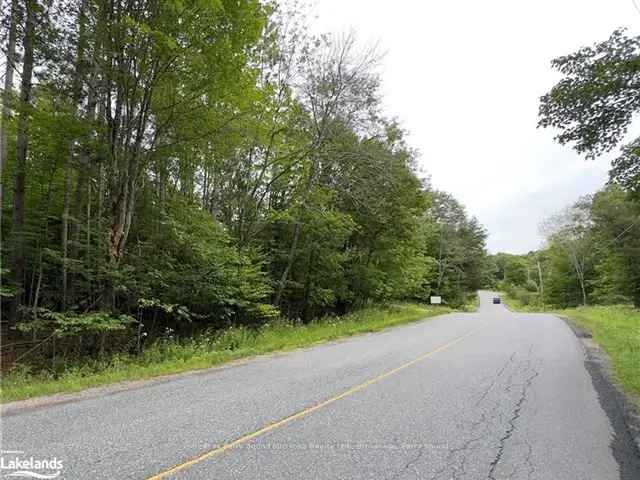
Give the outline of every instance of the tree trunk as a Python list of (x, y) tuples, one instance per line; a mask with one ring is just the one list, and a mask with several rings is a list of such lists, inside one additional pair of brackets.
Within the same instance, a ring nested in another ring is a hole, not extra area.
[(545, 308), (544, 295), (544, 286), (542, 270), (541, 266), (540, 261), (537, 261), (537, 267), (539, 279), (539, 291), (540, 297), (542, 304), (543, 310), (543, 312)]
[[(112, 219), (110, 235), (109, 252), (110, 259), (113, 264), (118, 264), (122, 258), (131, 225), (135, 200), (136, 176), (135, 168), (133, 165), (129, 170), (121, 186), (117, 195), (112, 203)], [(132, 163), (136, 160), (130, 160)]]
[(15, 311), (12, 320), (15, 321), (15, 315), (17, 308), (21, 303), (22, 292), (24, 284), (24, 269), (25, 263), (24, 258), (23, 235), (25, 212), (26, 166), (29, 138), (29, 113), (32, 90), (32, 78), (34, 58), (35, 14), (36, 0), (25, 0), (26, 12), (25, 31), (23, 45), (24, 55), (20, 94), (20, 110), (17, 125), (16, 152), (16, 170), (14, 191), (12, 235), (15, 241), (13, 248), (13, 259), (14, 275), (19, 292), (14, 302)]
[(86, 217), (86, 240), (85, 265), (88, 270), (90, 267), (90, 260), (91, 230), (91, 198), (92, 192), (91, 187), (91, 183), (88, 183), (87, 187), (87, 194)]
[(581, 277), (580, 281), (581, 291), (582, 292), (583, 306), (587, 306), (587, 297), (584, 282), (584, 281)]
[(275, 297), (274, 304), (278, 307), (280, 306), (281, 298), (285, 288), (289, 273), (292, 267), (294, 260), (301, 229), (300, 224), (297, 222), (294, 227), (294, 232), (291, 246), (288, 257), (286, 266), (281, 276), (278, 286), (277, 292)]
[(574, 267), (579, 283), (581, 291), (582, 296), (582, 300), (583, 306), (587, 306), (587, 297), (585, 285), (584, 264), (579, 260), (577, 252), (571, 252), (570, 257)]
[[(86, 159), (78, 169), (77, 182), (73, 210), (71, 206), (71, 180), (74, 162), (74, 147), (75, 139), (72, 139), (69, 148), (69, 155), (65, 167), (65, 181), (64, 202), (62, 223), (63, 271), (63, 308), (66, 308), (67, 300), (69, 293), (69, 258), (78, 259), (78, 245), (80, 245), (80, 219), (82, 211), (82, 194), (86, 173), (85, 167)], [(79, 6), (77, 19), (78, 27), (78, 40), (76, 51), (72, 92), (74, 115), (77, 117), (81, 107), (82, 99), (82, 88), (85, 78), (85, 62), (84, 58), (86, 46), (86, 16), (87, 0), (82, 0)], [(69, 249), (69, 240), (71, 236), (75, 240)], [(73, 276), (71, 276), (71, 294), (73, 297)], [(88, 121), (92, 120), (92, 112), (88, 111)], [(74, 220), (70, 225), (70, 214), (72, 210)], [(83, 157), (83, 151), (80, 147), (79, 157)], [(94, 108), (89, 101), (88, 109)]]
[(446, 264), (446, 260), (444, 258), (444, 230), (441, 230), (440, 237), (438, 264), (437, 292), (436, 293), (441, 296), (441, 291), (440, 291), (442, 283), (444, 276)]
[(18, 0), (12, 0), (11, 5), (10, 21), (7, 44), (6, 63), (4, 85), (2, 96), (2, 110), (0, 120), (0, 225), (2, 217), (2, 208), (4, 201), (4, 195), (2, 177), (5, 170), (8, 154), (8, 124), (11, 114), (11, 100), (13, 89), (13, 82), (15, 69), (16, 53), (16, 44), (18, 16)]
[(71, 182), (70, 159), (65, 166), (65, 186), (63, 203), (62, 224), (61, 240), (63, 257), (62, 260), (62, 287), (63, 291), (62, 300), (62, 308), (66, 309), (68, 286), (68, 256), (69, 224), (70, 196)]

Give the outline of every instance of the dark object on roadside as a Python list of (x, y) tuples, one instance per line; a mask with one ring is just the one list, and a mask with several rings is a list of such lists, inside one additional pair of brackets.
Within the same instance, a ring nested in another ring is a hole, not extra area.
[(501, 302), (501, 298), (499, 297), (494, 297), (493, 300), (493, 304), (500, 304)]

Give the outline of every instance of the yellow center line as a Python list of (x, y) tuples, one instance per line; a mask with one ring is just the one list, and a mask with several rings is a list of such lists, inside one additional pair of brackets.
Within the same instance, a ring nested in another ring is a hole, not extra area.
[(205, 452), (184, 462), (164, 470), (159, 473), (148, 478), (147, 480), (158, 480), (166, 478), (199, 463), (229, 450), (297, 420), (353, 394), (363, 390), (370, 386), (407, 368), (455, 345), (470, 336), (476, 333), (487, 326), (483, 326), (457, 338), (400, 366), (387, 371), (379, 375), (353, 387), (337, 395), (275, 422), (255, 431), (223, 445), (212, 449)]

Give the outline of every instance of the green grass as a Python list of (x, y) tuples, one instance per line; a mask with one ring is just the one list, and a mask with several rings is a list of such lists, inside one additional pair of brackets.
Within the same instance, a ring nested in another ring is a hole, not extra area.
[(296, 349), (339, 338), (367, 332), (373, 332), (449, 312), (449, 308), (409, 304), (397, 304), (385, 306), (367, 308), (342, 317), (326, 317), (305, 325), (295, 325), (279, 322), (254, 330), (246, 328), (232, 328), (215, 334), (203, 335), (182, 342), (170, 341), (160, 342), (149, 347), (140, 356), (120, 355), (103, 362), (96, 361), (65, 365), (58, 374), (39, 372), (34, 373), (25, 367), (17, 368), (0, 378), (0, 401), (5, 402), (65, 392), (76, 392), (88, 388), (122, 381), (143, 379), (211, 367), (229, 361), (266, 353)]
[(510, 309), (514, 311), (521, 312), (539, 312), (548, 310), (548, 307), (543, 309), (541, 305), (530, 305), (522, 303), (519, 299), (512, 295), (507, 292), (500, 292), (500, 296), (504, 304)]
[(461, 309), (462, 311), (467, 312), (475, 312), (479, 309), (480, 301), (478, 296), (477, 293), (472, 293), (474, 294), (469, 295), (468, 299), (466, 303)]
[(584, 307), (563, 310), (556, 312), (567, 317), (592, 334), (594, 340), (607, 352), (611, 359), (616, 379), (624, 389), (640, 402), (640, 310), (627, 306), (606, 306)]

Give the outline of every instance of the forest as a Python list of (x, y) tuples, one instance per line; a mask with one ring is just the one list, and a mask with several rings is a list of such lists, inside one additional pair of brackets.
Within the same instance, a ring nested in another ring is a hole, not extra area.
[(308, 27), (307, 10), (295, 2), (285, 5), (253, 0), (3, 0), (2, 5), (3, 78), (0, 147), (2, 344), (5, 368), (17, 359), (6, 352), (9, 345), (28, 344), (28, 351), (19, 353), (21, 361), (47, 368), (53, 358), (103, 358), (120, 353), (137, 355), (156, 342), (234, 327), (257, 328), (273, 320), (306, 323), (325, 315), (339, 315), (375, 304), (397, 301), (426, 302), (431, 294), (441, 295), (451, 307), (463, 305), (484, 280), (486, 230), (450, 195), (432, 188), (401, 125), (383, 111), (376, 49), (359, 43), (354, 35), (313, 35)]
[(493, 273), (491, 283), (496, 287), (506, 291), (524, 305), (539, 309), (552, 307), (559, 308), (593, 305), (618, 305), (631, 304), (640, 307), (640, 204), (618, 186), (612, 184), (592, 195), (587, 195), (543, 222), (540, 228), (546, 239), (545, 248), (522, 255), (499, 253), (489, 257), (489, 268)]

